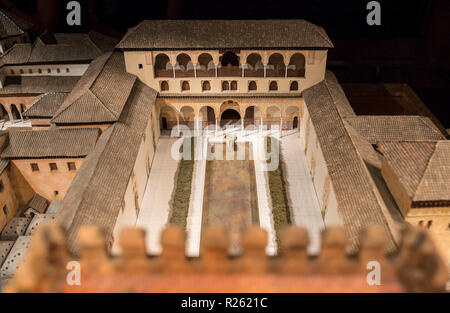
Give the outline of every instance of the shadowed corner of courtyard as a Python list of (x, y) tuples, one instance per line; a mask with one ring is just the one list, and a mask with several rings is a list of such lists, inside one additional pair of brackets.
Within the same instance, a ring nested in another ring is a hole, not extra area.
[[(222, 160), (213, 159), (207, 162), (206, 171), (203, 222), (203, 228), (213, 225), (221, 226), (228, 230), (232, 245), (231, 249), (231, 253), (238, 253), (240, 239), (246, 227), (254, 224), (259, 225), (258, 209), (254, 166), (254, 162), (250, 156), (250, 143), (245, 143), (245, 160), (237, 160), (236, 156), (231, 160), (226, 159), (225, 154), (236, 152), (237, 146), (235, 145), (227, 146), (226, 144), (222, 144), (224, 156)], [(217, 143), (216, 145), (207, 150), (211, 153), (215, 153), (214, 148), (218, 147)]]

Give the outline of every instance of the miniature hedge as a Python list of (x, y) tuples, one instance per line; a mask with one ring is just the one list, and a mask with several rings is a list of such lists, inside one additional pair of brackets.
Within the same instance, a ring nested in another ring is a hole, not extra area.
[[(280, 251), (280, 232), (282, 228), (290, 224), (291, 224), (291, 220), (287, 194), (283, 171), (282, 166), (281, 153), (279, 156), (279, 165), (276, 170), (268, 172), (269, 185), (269, 189), (271, 198), (272, 206), (272, 211), (277, 244)], [(271, 150), (271, 141), (277, 139), (269, 136), (267, 139), (267, 151), (270, 152)], [(271, 162), (268, 159), (267, 162)]]
[(181, 159), (179, 163), (176, 178), (175, 188), (171, 204), (172, 210), (169, 222), (171, 224), (185, 228), (186, 228), (189, 209), (190, 200), (192, 184), (192, 180), (194, 167), (194, 137), (189, 138), (185, 138), (184, 140), (191, 140), (191, 160), (187, 160)]

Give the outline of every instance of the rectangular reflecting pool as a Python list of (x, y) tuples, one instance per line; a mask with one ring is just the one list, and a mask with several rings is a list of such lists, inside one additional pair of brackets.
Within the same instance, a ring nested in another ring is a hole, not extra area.
[[(241, 144), (241, 160), (237, 159), (237, 150), (236, 145), (227, 148), (227, 144), (222, 143), (218, 144), (209, 144), (208, 151), (209, 155), (214, 154), (221, 154), (214, 149), (223, 150), (223, 160), (214, 159), (206, 162), (206, 170), (202, 229), (211, 225), (216, 225), (225, 227), (229, 233), (232, 247), (232, 251), (239, 248), (238, 243), (243, 232), (247, 226), (254, 225), (259, 225), (258, 207), (255, 175), (254, 162), (250, 156), (252, 152), (251, 143)], [(226, 154), (233, 157), (226, 159)]]

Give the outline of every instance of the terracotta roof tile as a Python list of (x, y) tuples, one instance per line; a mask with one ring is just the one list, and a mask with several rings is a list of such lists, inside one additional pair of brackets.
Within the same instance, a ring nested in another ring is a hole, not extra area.
[(31, 130), (9, 131), (9, 143), (1, 155), (1, 157), (6, 159), (29, 158), (67, 157), (84, 157), (92, 151), (99, 135), (99, 130), (94, 128), (79, 128), (75, 129), (62, 129), (35, 131)]
[(359, 116), (355, 117), (349, 117), (345, 119), (350, 125), (372, 144), (382, 141), (415, 141), (438, 140), (446, 139), (445, 138), (438, 128), (433, 123), (429, 118), (418, 116)]
[(389, 239), (389, 250), (395, 250), (395, 244), (392, 235), (376, 190), (364, 161), (346, 128), (341, 113), (345, 116), (352, 113), (347, 107), (348, 102), (343, 91), (332, 73), (327, 71), (325, 80), (318, 84), (304, 91), (305, 102), (316, 132), (322, 151), (338, 204), (338, 212), (346, 230), (351, 244), (350, 250), (356, 251), (359, 245), (358, 236), (362, 229), (370, 225), (377, 224), (384, 226)]
[(128, 49), (190, 49), (223, 48), (333, 48), (333, 46), (325, 31), (320, 27), (299, 18), (298, 20), (174, 20), (146, 20), (128, 32), (119, 44), (117, 48)]
[(35, 101), (22, 115), (28, 118), (52, 118), (64, 101), (69, 93), (48, 92), (44, 94)]

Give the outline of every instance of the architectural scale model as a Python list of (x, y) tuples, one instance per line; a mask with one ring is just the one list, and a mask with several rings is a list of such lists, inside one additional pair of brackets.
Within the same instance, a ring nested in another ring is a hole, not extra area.
[[(284, 291), (268, 282), (299, 256), (313, 255), (348, 262), (346, 255), (356, 255), (361, 251), (375, 251), (377, 256), (394, 255), (393, 267), (403, 266), (405, 282), (399, 283), (393, 274), (384, 291), (441, 290), (445, 285), (450, 252), (450, 142), (428, 116), (357, 116), (334, 75), (327, 70), (327, 51), (334, 46), (323, 28), (302, 20), (160, 20), (144, 21), (129, 31), (120, 42), (94, 32), (87, 34), (45, 34), (30, 43), (25, 22), (7, 12), (0, 12), (0, 129), (0, 278), (13, 290), (62, 290), (59, 285), (31, 283), (27, 286), (20, 271), (31, 271), (26, 260), (45, 255), (52, 259), (75, 256), (87, 264), (107, 258), (102, 247), (106, 244), (108, 255), (123, 255), (124, 264), (101, 262), (105, 269), (121, 265), (125, 272), (138, 268), (137, 263), (150, 272), (145, 255), (160, 255), (165, 272), (190, 271), (193, 265), (184, 259), (185, 255), (194, 259), (205, 253), (205, 268), (219, 260), (212, 272), (248, 270), (250, 261), (266, 280), (261, 290)], [(292, 290), (326, 290), (325, 266), (310, 263), (297, 272), (291, 268), (284, 271), (291, 274)], [(363, 261), (331, 268), (342, 277), (334, 283), (348, 290), (368, 290), (366, 285), (347, 285), (347, 278), (364, 266)], [(436, 259), (436, 267), (427, 271), (422, 283), (408, 281), (408, 270), (419, 266), (424, 254)], [(153, 290), (172, 291), (168, 286), (189, 286), (189, 280), (179, 284), (169, 281)], [(306, 273), (310, 265), (312, 285), (295, 277), (294, 273)], [(227, 253), (244, 256), (242, 264), (225, 261)], [(289, 264), (278, 267), (277, 255)], [(56, 245), (61, 253), (54, 256), (51, 245)], [(231, 280), (224, 291), (237, 284)], [(52, 224), (39, 228), (47, 220), (61, 227)], [(135, 290), (148, 290), (149, 283)], [(264, 261), (270, 257), (270, 270)], [(96, 290), (95, 283), (85, 288)]]

